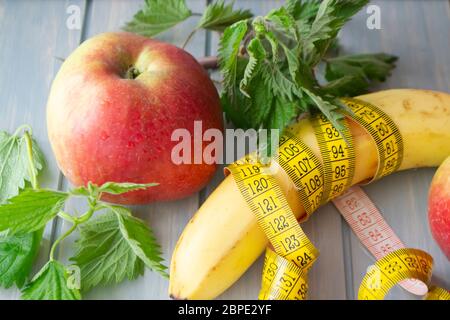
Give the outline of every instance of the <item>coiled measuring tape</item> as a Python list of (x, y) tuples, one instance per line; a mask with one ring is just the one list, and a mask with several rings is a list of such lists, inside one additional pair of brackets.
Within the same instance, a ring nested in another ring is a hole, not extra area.
[[(394, 285), (398, 284), (408, 291), (416, 295), (423, 295), (427, 294), (426, 299), (450, 299), (448, 291), (435, 287), (428, 288), (433, 266), (433, 258), (425, 252), (417, 249), (406, 249), (404, 245), (384, 219), (373, 203), (360, 187), (354, 185), (341, 196), (332, 201), (365, 247), (379, 260), (369, 268), (361, 283), (357, 299), (383, 299), (387, 293)], [(403, 142), (399, 129), (386, 113), (375, 106), (361, 100), (350, 98), (346, 98), (342, 101), (354, 112), (350, 117), (364, 128), (371, 136), (375, 142), (378, 156), (378, 164), (377, 171), (371, 181), (378, 179), (395, 171), (400, 167), (403, 156)]]
[(392, 173), (400, 167), (403, 157), (403, 143), (401, 135), (396, 125), (388, 115), (375, 106), (367, 102), (358, 99), (350, 98), (343, 98), (342, 100), (352, 111), (354, 115), (349, 115), (352, 119), (359, 123), (370, 135), (376, 143), (378, 158), (378, 165), (376, 173), (370, 182)]
[(282, 190), (271, 173), (271, 168), (262, 165), (256, 161), (256, 156), (251, 155), (232, 164), (228, 168), (233, 175), (238, 186), (246, 202), (257, 218), (258, 223), (265, 233), (276, 253), (288, 260), (292, 261), (302, 268), (309, 269), (316, 259), (318, 255), (318, 251), (304, 233), (297, 221), (295, 216), (290, 207)]
[(286, 133), (280, 137), (277, 161), (291, 179), (298, 190), (301, 202), (308, 216), (309, 216), (323, 203), (324, 185), (324, 177), (323, 168), (320, 161), (313, 152), (306, 144), (293, 134)]
[[(255, 155), (250, 155), (232, 164), (227, 168), (233, 175), (240, 191), (250, 208), (257, 218), (258, 223), (265, 233), (275, 251), (267, 248), (266, 261), (263, 276), (262, 289), (260, 293), (260, 299), (285, 299), (290, 298), (305, 299), (307, 291), (307, 272), (319, 255), (318, 251), (307, 237), (301, 228), (282, 191), (271, 174), (271, 168), (263, 166), (257, 162)], [(323, 192), (323, 174), (320, 161), (310, 149), (309, 147), (296, 137), (286, 133), (280, 139), (278, 163), (286, 172), (297, 187), (300, 199), (306, 211), (311, 213), (320, 205)], [(273, 269), (275, 265), (280, 266), (277, 270)]]
[[(295, 217), (288, 205), (283, 193), (270, 173), (263, 177), (268, 180), (260, 195), (255, 194), (249, 195), (249, 191), (254, 192), (250, 184), (261, 189), (258, 177), (264, 168), (248, 158), (243, 161), (234, 163), (229, 167), (247, 203), (256, 215), (261, 226), (276, 250), (267, 249), (263, 270), (263, 279), (259, 299), (305, 299), (307, 294), (307, 272), (317, 257), (318, 252), (295, 221), (298, 228), (293, 226)], [(355, 155), (352, 139), (347, 126), (342, 136), (324, 117), (318, 116), (312, 120), (322, 157), (322, 164), (308, 147), (300, 140), (294, 136), (285, 135), (281, 138), (279, 162), (299, 190), (300, 199), (308, 216), (319, 206), (341, 193), (351, 184), (353, 178)], [(432, 258), (424, 252), (416, 249), (394, 249), (403, 246), (378, 212), (380, 219), (375, 219), (375, 224), (380, 228), (369, 231), (369, 235), (383, 236), (382, 232), (390, 230), (392, 245), (386, 243), (383, 252), (374, 250), (375, 246), (369, 247), (377, 258), (382, 257), (369, 271), (363, 279), (358, 296), (359, 299), (382, 299), (392, 286), (399, 283), (410, 292), (421, 295), (427, 293), (427, 285), (431, 276)], [(403, 154), (403, 145), (399, 130), (393, 122), (383, 111), (365, 102), (354, 99), (343, 100), (353, 111), (352, 118), (366, 129), (376, 143), (379, 161), (374, 180), (391, 173), (400, 167)], [(431, 287), (426, 299), (450, 299), (448, 292), (444, 289)], [(256, 199), (261, 195), (267, 193), (267, 197), (260, 198), (265, 204), (276, 209), (271, 219), (263, 218), (267, 211)], [(287, 233), (274, 230), (273, 223), (283, 221), (289, 217)], [(354, 228), (358, 236), (364, 241), (362, 229)], [(335, 200), (335, 204), (340, 211), (346, 207)], [(276, 206), (272, 196), (279, 197), (280, 204)], [(288, 231), (296, 229), (296, 233), (292, 238)], [(297, 162), (306, 159), (311, 165), (305, 167), (306, 162)], [(254, 174), (250, 174), (249, 165), (253, 167)], [(295, 242), (290, 251), (285, 248), (290, 246)], [(244, 166), (247, 166), (248, 176), (246, 175)], [(251, 182), (246, 186), (244, 180)], [(331, 174), (322, 175), (322, 171)]]
[(349, 130), (346, 122), (344, 122), (344, 127), (341, 134), (323, 114), (313, 116), (313, 126), (321, 154), (324, 170), (324, 189), (322, 203), (326, 203), (346, 190), (352, 183), (354, 174), (355, 162), (355, 150), (353, 144), (353, 139)]
[(422, 250), (414, 249), (398, 249), (388, 254), (384, 257), (376, 262), (368, 271), (364, 277), (361, 283), (358, 294), (358, 299), (363, 300), (382, 300), (388, 292), (395, 284), (408, 279), (414, 279), (419, 280), (423, 283), (429, 283), (431, 279), (433, 260), (431, 256)]
[[(352, 229), (361, 242), (377, 260), (384, 258), (387, 255), (397, 250), (406, 248), (404, 245), (385, 220), (379, 211), (370, 199), (359, 186), (353, 186), (341, 196), (332, 201)], [(428, 288), (426, 284), (419, 280), (409, 279), (398, 282), (404, 289), (416, 295), (423, 295), (428, 292)]]

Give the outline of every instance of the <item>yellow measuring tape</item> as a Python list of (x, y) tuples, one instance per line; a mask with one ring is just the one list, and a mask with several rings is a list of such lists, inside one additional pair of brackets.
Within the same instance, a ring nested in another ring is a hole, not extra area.
[[(228, 166), (244, 198), (257, 219), (260, 226), (264, 231), (276, 253), (269, 249), (266, 258), (263, 280), (263, 287), (268, 290), (261, 290), (260, 299), (281, 299), (294, 295), (294, 291), (288, 290), (298, 286), (302, 287), (306, 296), (307, 286), (307, 271), (318, 257), (318, 251), (304, 233), (297, 221), (281, 189), (271, 174), (271, 168), (257, 163), (255, 155), (250, 155)], [(321, 191), (323, 185), (322, 178), (322, 173), (319, 169), (320, 163), (313, 153), (299, 140), (289, 135), (283, 135), (280, 140), (280, 164), (297, 184), (305, 186), (303, 192), (298, 193), (304, 203), (310, 204), (310, 208), (314, 207), (316, 197)], [(281, 266), (278, 270), (270, 267), (274, 265)], [(290, 273), (295, 279), (289, 278)]]
[[(318, 256), (318, 252), (300, 227), (282, 191), (271, 174), (270, 168), (257, 163), (255, 155), (251, 155), (230, 165), (229, 169), (233, 175), (241, 193), (259, 222), (275, 251), (267, 248), (263, 271), (260, 299), (305, 299), (308, 292), (307, 273)], [(346, 124), (342, 134), (332, 126), (325, 117), (318, 115), (313, 118), (313, 125), (322, 157), (322, 163), (315, 155), (310, 148), (294, 135), (287, 133), (281, 137), (277, 162), (289, 176), (297, 188), (301, 202), (308, 216), (320, 206), (345, 191), (352, 183), (355, 165), (355, 154), (352, 137)], [(358, 297), (362, 299), (382, 299), (392, 286), (406, 279), (415, 278), (428, 285), (432, 268), (432, 259), (428, 254), (416, 249), (400, 249), (386, 255), (374, 265), (363, 279)], [(379, 158), (377, 171), (373, 180), (391, 173), (399, 168), (403, 155), (403, 145), (400, 133), (396, 125), (384, 112), (372, 105), (356, 99), (342, 99), (354, 113), (348, 116), (364, 127), (373, 138), (376, 144)], [(426, 297), (432, 299), (448, 299), (448, 292), (440, 288), (433, 288)]]
[(346, 123), (344, 123), (344, 127), (342, 135), (328, 120), (323, 114), (313, 116), (313, 126), (322, 157), (324, 172), (324, 180), (325, 182), (322, 203), (326, 203), (340, 194), (351, 186), (354, 174), (355, 162), (355, 151), (353, 145), (353, 139)]
[(383, 258), (377, 261), (369, 270), (364, 277), (361, 283), (358, 294), (358, 299), (365, 300), (379, 300), (383, 299), (390, 289), (395, 285), (403, 280), (414, 278), (427, 284), (430, 282), (433, 263), (432, 257), (425, 252), (417, 249), (407, 249), (399, 249), (390, 253)]
[(323, 202), (324, 182), (324, 176), (321, 162), (307, 145), (293, 134), (287, 133), (280, 137), (277, 161), (289, 176), (298, 190), (301, 202), (308, 216), (312, 214)]
[(388, 115), (378, 108), (367, 102), (352, 98), (345, 98), (341, 100), (354, 112), (350, 117), (364, 127), (374, 140), (376, 144), (378, 156), (378, 166), (376, 174), (371, 181), (372, 181), (392, 173), (400, 167), (403, 156), (403, 143), (401, 135), (396, 125)]

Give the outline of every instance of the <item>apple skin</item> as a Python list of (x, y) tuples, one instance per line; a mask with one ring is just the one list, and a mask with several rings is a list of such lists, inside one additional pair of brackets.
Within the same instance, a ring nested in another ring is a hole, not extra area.
[[(171, 159), (171, 150), (178, 141), (171, 141), (172, 131), (178, 128), (187, 128), (193, 137), (194, 120), (201, 120), (203, 132), (212, 127), (223, 131), (223, 118), (217, 91), (205, 70), (190, 54), (172, 45), (130, 33), (120, 32), (100, 34), (86, 41), (67, 58), (53, 82), (47, 105), (47, 122), (49, 139), (60, 169), (70, 182), (76, 186), (85, 185), (90, 181), (99, 185), (109, 181), (143, 183), (158, 182), (159, 186), (115, 196), (105, 194), (103, 199), (111, 202), (125, 204), (142, 204), (154, 201), (179, 199), (195, 193), (205, 186), (212, 177), (216, 169), (216, 164), (174, 164)], [(133, 80), (124, 76), (132, 65), (140, 74)], [(201, 142), (203, 148), (210, 142)]]
[(433, 237), (439, 245), (441, 249), (450, 261), (450, 157), (448, 157), (441, 165), (436, 172), (433, 178), (429, 194), (429, 211), (428, 213), (429, 223)]

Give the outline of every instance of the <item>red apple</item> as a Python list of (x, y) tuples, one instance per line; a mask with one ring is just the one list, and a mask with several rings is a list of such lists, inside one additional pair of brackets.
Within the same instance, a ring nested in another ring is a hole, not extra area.
[(430, 227), (434, 238), (446, 256), (450, 261), (450, 157), (448, 157), (441, 165), (436, 172), (431, 184), (429, 195), (429, 215), (428, 213)]
[[(105, 33), (86, 41), (67, 58), (53, 82), (47, 106), (47, 121), (49, 138), (59, 166), (66, 177), (75, 185), (84, 185), (91, 181), (97, 185), (108, 181), (141, 183), (158, 182), (159, 186), (118, 196), (107, 196), (105, 200), (126, 204), (139, 204), (159, 200), (170, 200), (182, 198), (198, 191), (210, 180), (216, 168), (215, 164), (174, 164), (171, 159), (171, 149), (179, 142), (171, 140), (171, 133), (178, 128), (186, 128), (193, 135), (194, 120), (202, 121), (202, 131), (212, 128), (223, 130), (222, 112), (217, 92), (208, 75), (191, 55), (175, 46), (129, 33)], [(201, 142), (199, 146), (203, 148), (209, 143)]]

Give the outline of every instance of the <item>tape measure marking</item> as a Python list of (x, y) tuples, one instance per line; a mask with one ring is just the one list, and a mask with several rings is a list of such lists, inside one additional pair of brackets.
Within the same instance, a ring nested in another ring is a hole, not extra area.
[(413, 278), (417, 279), (425, 283), (429, 283), (433, 265), (433, 260), (431, 256), (422, 250), (407, 248), (409, 249), (398, 249), (388, 254), (383, 258), (377, 261), (373, 267), (368, 271), (362, 280), (358, 294), (358, 299), (365, 300), (379, 300), (383, 299), (390, 289), (396, 284), (406, 279)]
[(392, 173), (400, 167), (403, 156), (403, 141), (399, 129), (389, 116), (380, 109), (369, 103), (358, 99), (350, 98), (343, 98), (342, 100), (353, 112), (353, 114), (349, 114), (350, 117), (364, 127), (374, 140), (377, 146), (378, 160), (378, 167), (376, 173), (370, 182)]
[(323, 114), (313, 116), (312, 123), (320, 150), (322, 158), (324, 177), (324, 188), (322, 200), (322, 204), (326, 203), (333, 198), (337, 196), (347, 189), (351, 184), (353, 180), (355, 165), (355, 151), (351, 134), (347, 124), (344, 119), (343, 135), (337, 130)]
[(240, 191), (249, 207), (256, 216), (259, 224), (265, 233), (276, 252), (278, 254), (293, 262), (302, 268), (309, 269), (316, 259), (318, 255), (318, 251), (310, 241), (299, 225), (281, 189), (274, 178), (270, 173), (266, 173), (267, 168), (256, 162), (256, 156), (247, 156), (244, 160), (238, 161), (228, 167), (234, 177)]
[[(305, 299), (307, 290), (307, 272), (320, 254), (303, 231), (297, 221), (281, 189), (267, 168), (256, 162), (256, 157), (253, 155), (236, 162), (228, 167), (234, 177), (240, 191), (252, 211), (256, 216), (259, 224), (268, 238), (276, 253), (269, 249), (267, 250), (260, 297), (266, 299), (280, 299), (285, 298)], [(287, 173), (298, 189), (298, 194), (306, 212), (312, 213), (320, 204), (323, 191), (323, 175), (320, 161), (308, 147), (299, 139), (289, 134), (284, 134), (280, 140), (278, 163)], [(277, 266), (276, 273), (273, 266)]]
[[(307, 272), (318, 256), (318, 252), (298, 224), (281, 189), (268, 170), (247, 156), (244, 160), (238, 161), (229, 167), (241, 192), (275, 250), (267, 249), (263, 270), (262, 284), (259, 299), (305, 299), (308, 291)], [(406, 249), (365, 193), (359, 187), (353, 187), (334, 202), (362, 242), (378, 260), (363, 278), (358, 295), (358, 299), (382, 299), (393, 285), (398, 283), (410, 292), (421, 295), (426, 293), (432, 270), (432, 258), (425, 252), (415, 249)], [(324, 173), (320, 161), (308, 147), (294, 135), (286, 134), (280, 140), (279, 163), (296, 185), (302, 203), (308, 216), (324, 202), (344, 191), (352, 182), (354, 171), (354, 149), (348, 127), (344, 132), (344, 136), (336, 135), (334, 127), (323, 118), (314, 119), (315, 130), (325, 169)], [(379, 158), (377, 171), (372, 181), (399, 169), (403, 154), (403, 144), (399, 130), (393, 122), (384, 112), (365, 102), (354, 99), (343, 99), (354, 113), (351, 117), (366, 129), (375, 141)], [(450, 299), (450, 295), (447, 290), (432, 287), (426, 299)], [(344, 166), (346, 172), (340, 178), (335, 170)], [(337, 154), (342, 156), (332, 160), (329, 154)], [(335, 186), (339, 187), (333, 192)]]
[(297, 188), (301, 202), (308, 217), (321, 205), (323, 194), (324, 179), (322, 166), (320, 160), (306, 144), (294, 135), (286, 132), (280, 139), (278, 157), (277, 161), (293, 182)]
[(259, 300), (283, 300), (287, 299), (302, 300), (306, 299), (308, 290), (307, 273), (305, 269), (300, 268), (295, 264), (277, 254), (268, 248), (266, 252), (262, 275), (262, 285), (259, 296)]
[(433, 286), (429, 288), (431, 289), (430, 290), (425, 298), (425, 300), (450, 300), (450, 292), (442, 288), (441, 288)]
[[(382, 258), (396, 250), (406, 248), (401, 241), (387, 223), (371, 200), (360, 187), (354, 185), (341, 196), (333, 200), (334, 204), (355, 233), (362, 243), (377, 260)], [(399, 283), (403, 288), (412, 293), (418, 295), (423, 295), (427, 293), (428, 289), (427, 285), (420, 281), (413, 279), (408, 279)]]

